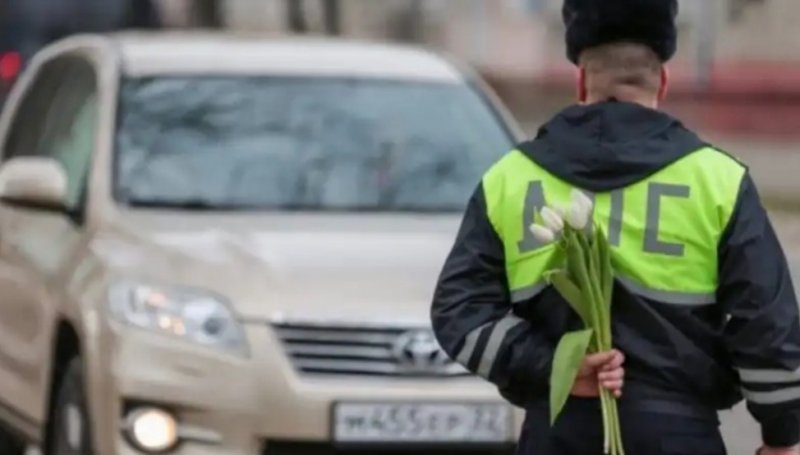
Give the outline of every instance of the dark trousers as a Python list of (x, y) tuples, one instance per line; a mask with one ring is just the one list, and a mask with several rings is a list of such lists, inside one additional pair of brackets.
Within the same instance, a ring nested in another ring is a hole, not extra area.
[[(626, 455), (726, 455), (717, 419), (665, 413), (638, 406), (628, 406), (620, 403), (620, 418)], [(529, 406), (517, 453), (519, 455), (603, 455), (603, 433), (602, 418), (598, 401), (585, 399), (571, 399), (553, 428), (549, 422), (549, 412), (546, 404)]]

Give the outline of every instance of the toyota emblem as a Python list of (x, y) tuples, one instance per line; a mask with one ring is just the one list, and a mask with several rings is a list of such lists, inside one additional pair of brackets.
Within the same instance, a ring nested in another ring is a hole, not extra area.
[(402, 371), (407, 373), (426, 374), (435, 374), (440, 372), (450, 363), (450, 359), (440, 346), (432, 332), (428, 330), (413, 330), (400, 335), (394, 344), (393, 350), (393, 354)]

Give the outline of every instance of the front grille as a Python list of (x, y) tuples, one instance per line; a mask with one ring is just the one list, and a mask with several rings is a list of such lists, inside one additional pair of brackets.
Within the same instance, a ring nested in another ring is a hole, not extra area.
[(461, 366), (451, 361), (437, 345), (430, 330), (410, 327), (362, 327), (289, 323), (280, 323), (273, 326), (295, 368), (302, 373), (320, 375), (362, 375), (392, 377), (454, 377), (467, 376), (468, 372)]
[(483, 448), (463, 448), (455, 446), (447, 446), (429, 449), (414, 447), (383, 449), (372, 446), (361, 448), (337, 448), (328, 444), (281, 442), (275, 442), (267, 443), (264, 455), (411, 455), (440, 455), (444, 454), (453, 455), (514, 455), (515, 449), (513, 445), (498, 446)]

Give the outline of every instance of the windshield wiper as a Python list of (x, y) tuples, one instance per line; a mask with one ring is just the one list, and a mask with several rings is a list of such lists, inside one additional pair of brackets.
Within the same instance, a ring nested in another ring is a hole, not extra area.
[(169, 200), (159, 200), (155, 199), (151, 200), (143, 199), (131, 199), (126, 201), (128, 206), (136, 208), (169, 209), (200, 211), (226, 211), (251, 210), (254, 208), (241, 204), (230, 204), (216, 203), (203, 199)]
[(312, 204), (282, 204), (274, 206), (263, 206), (229, 203), (216, 203), (203, 199), (171, 200), (162, 200), (130, 199), (124, 202), (130, 207), (137, 208), (164, 209), (195, 211), (274, 211), (291, 213), (296, 212), (307, 212), (337, 214), (416, 214), (422, 215), (459, 213), (462, 209), (458, 207), (445, 206), (441, 207), (431, 207), (407, 205), (383, 206), (326, 207)]

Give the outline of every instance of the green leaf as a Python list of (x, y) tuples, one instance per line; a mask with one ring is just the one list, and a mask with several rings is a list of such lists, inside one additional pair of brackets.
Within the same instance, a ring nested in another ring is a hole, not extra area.
[(592, 313), (589, 306), (590, 304), (583, 296), (578, 286), (569, 278), (569, 273), (565, 270), (558, 270), (548, 274), (548, 280), (576, 313), (580, 316), (586, 327), (592, 327)]
[(585, 329), (587, 330), (566, 333), (561, 339), (556, 349), (553, 364), (550, 381), (550, 413), (551, 425), (555, 424), (569, 397), (586, 354), (593, 335), (593, 329)]

